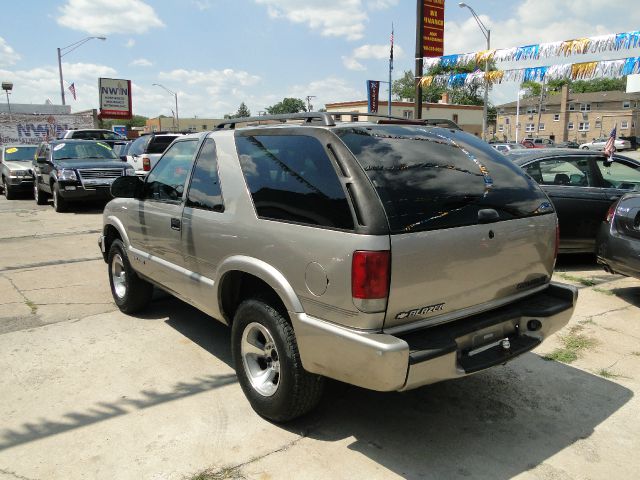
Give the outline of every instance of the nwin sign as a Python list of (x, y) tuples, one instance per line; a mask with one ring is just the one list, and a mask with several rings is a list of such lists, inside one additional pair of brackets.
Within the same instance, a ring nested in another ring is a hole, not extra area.
[(122, 79), (100, 78), (99, 80), (100, 118), (107, 118), (130, 119), (132, 115), (131, 88), (131, 81)]

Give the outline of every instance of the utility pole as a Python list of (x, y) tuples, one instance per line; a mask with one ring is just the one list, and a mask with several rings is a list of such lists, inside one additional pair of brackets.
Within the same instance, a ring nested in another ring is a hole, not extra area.
[(417, 0), (416, 27), (416, 39), (415, 62), (415, 95), (414, 118), (419, 120), (422, 116), (422, 89), (420, 81), (421, 81), (423, 74), (423, 30), (424, 4), (423, 0)]

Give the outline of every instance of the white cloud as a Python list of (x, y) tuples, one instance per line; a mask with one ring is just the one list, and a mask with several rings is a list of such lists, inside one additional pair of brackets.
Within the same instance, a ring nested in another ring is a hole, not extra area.
[(124, 46), (127, 48), (132, 48), (135, 44), (136, 43), (134, 39), (128, 39)]
[(21, 58), (19, 54), (9, 45), (6, 42), (1, 36), (0, 39), (0, 66), (9, 66), (15, 64)]
[[(390, 55), (390, 45), (362, 45), (362, 46), (355, 48), (350, 56), (342, 56), (343, 63), (347, 69), (361, 71), (367, 69), (358, 61), (372, 59), (379, 60), (388, 59)], [(395, 44), (394, 47), (394, 58), (400, 58), (404, 57), (404, 51), (399, 45)]]
[(357, 99), (364, 98), (366, 94), (364, 86), (364, 81), (362, 82), (363, 86), (361, 90), (353, 87), (351, 83), (343, 79), (333, 76), (331, 76), (324, 79), (320, 79), (303, 85), (295, 85), (292, 87), (276, 101), (280, 101), (285, 97), (304, 98), (308, 95), (313, 95), (317, 97), (311, 100), (313, 107), (316, 111), (327, 103), (350, 101)]
[[(57, 66), (48, 66), (25, 70), (0, 70), (0, 78), (12, 81), (14, 85), (11, 101), (17, 103), (26, 103), (43, 104), (48, 99), (57, 104), (61, 102), (60, 93), (59, 75)], [(98, 77), (114, 77), (118, 72), (110, 67), (102, 65), (82, 63), (63, 63), (63, 69), (65, 89), (68, 104), (72, 106), (73, 111), (96, 108), (98, 103)], [(73, 100), (67, 89), (69, 83), (74, 83), (77, 94), (77, 101)]]
[(147, 59), (143, 58), (138, 58), (140, 59), (136, 59), (129, 63), (130, 66), (147, 67), (149, 67), (153, 65), (153, 63)]
[(67, 0), (66, 4), (60, 8), (61, 16), (57, 18), (57, 22), (61, 25), (72, 29), (82, 31), (92, 35), (105, 35), (117, 33), (125, 34), (144, 33), (153, 27), (163, 27), (164, 23), (158, 17), (152, 7), (140, 0)]
[(211, 2), (208, 0), (192, 0), (192, 4), (201, 11), (209, 10), (212, 6)]
[(319, 30), (323, 36), (336, 37), (344, 37), (350, 40), (357, 40), (362, 38), (365, 30), (365, 25), (368, 20), (367, 8), (374, 10), (388, 8), (397, 4), (397, 0), (324, 0), (320, 2), (302, 2), (298, 0), (254, 0), (259, 4), (266, 5), (270, 18), (285, 18), (291, 22), (307, 24), (313, 30)]

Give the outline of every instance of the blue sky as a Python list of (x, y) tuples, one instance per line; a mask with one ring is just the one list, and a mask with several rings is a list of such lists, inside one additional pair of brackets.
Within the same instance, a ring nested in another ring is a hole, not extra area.
[[(67, 92), (67, 101), (74, 111), (97, 107), (97, 80), (100, 76), (133, 80), (133, 112), (144, 116), (171, 115), (173, 97), (152, 83), (159, 83), (178, 93), (180, 117), (216, 117), (235, 112), (243, 100), (254, 115), (287, 96), (301, 98), (314, 94), (313, 105), (317, 108), (331, 102), (366, 99), (365, 80), (373, 79), (385, 80), (388, 76), (389, 34), (393, 21), (396, 45), (394, 79), (414, 66), (416, 0), (79, 0), (47, 1), (3, 2), (3, 27), (0, 33), (0, 81), (13, 81), (12, 103), (60, 102), (56, 47), (64, 47), (85, 37), (104, 35), (107, 41), (92, 40), (62, 58), (65, 84), (75, 82), (78, 98), (75, 102)], [(470, 4), (492, 30), (492, 47), (502, 48), (640, 29), (640, 10), (626, 3), (607, 0), (469, 0)], [(459, 8), (456, 1), (446, 0), (445, 54), (482, 50), (486, 42), (468, 10)], [(490, 98), (495, 103), (514, 101), (518, 86), (514, 84), (495, 87)], [(640, 49), (560, 60), (566, 62), (640, 55)]]

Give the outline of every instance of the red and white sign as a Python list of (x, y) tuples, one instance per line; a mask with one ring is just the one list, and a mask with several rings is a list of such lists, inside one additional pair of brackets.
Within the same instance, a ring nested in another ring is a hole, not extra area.
[(422, 42), (423, 53), (423, 57), (439, 57), (444, 55), (444, 31), (445, 23), (444, 16), (445, 0), (423, 0)]
[(132, 118), (131, 81), (123, 79), (99, 78), (100, 118), (107, 118), (128, 119)]

